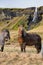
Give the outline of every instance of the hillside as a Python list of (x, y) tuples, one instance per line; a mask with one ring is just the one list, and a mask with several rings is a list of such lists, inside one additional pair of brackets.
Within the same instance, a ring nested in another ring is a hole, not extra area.
[[(33, 14), (35, 9), (35, 7), (29, 7), (31, 8), (26, 8), (22, 9), (18, 8), (0, 8), (0, 21), (10, 20), (14, 17), (25, 15), (29, 15), (30, 13)], [(43, 6), (42, 6), (38, 8), (38, 12), (41, 14), (43, 14)]]
[(11, 20), (9, 20), (8, 24), (7, 21), (3, 22), (0, 22), (0, 31), (3, 29), (7, 29), (11, 30), (15, 24), (19, 21), (20, 21), (25, 17), (23, 16), (19, 17), (15, 17)]
[[(27, 22), (28, 22), (27, 18), (31, 11), (33, 15), (34, 10), (34, 6), (33, 8), (19, 9), (5, 9), (7, 8), (3, 9), (0, 9), (0, 31), (4, 29), (8, 29), (10, 32), (10, 38), (11, 36), (10, 41), (9, 39), (6, 43), (5, 41), (4, 50), (5, 51), (1, 52), (1, 44), (0, 47), (0, 65), (43, 65), (43, 57), (40, 53), (38, 54), (37, 55), (37, 51), (35, 47), (36, 46), (26, 46), (26, 52), (24, 53), (25, 52), (21, 52), (20, 46), (18, 42), (18, 25), (20, 24), (24, 24), (24, 26), (26, 30), (27, 33), (36, 33), (40, 35), (42, 39), (42, 44), (43, 42), (43, 17), (42, 15), (42, 20), (36, 24), (34, 25), (29, 26), (31, 27), (31, 29), (27, 31)], [(43, 12), (43, 7), (41, 7), (39, 8), (41, 15)]]
[(43, 21), (41, 21), (38, 26), (36, 26), (31, 30), (28, 32), (43, 32)]
[[(14, 9), (10, 9), (8, 8), (7, 9), (5, 8), (5, 9), (0, 9), (0, 14), (2, 14), (0, 15), (0, 19), (2, 18), (3, 19), (4, 15), (5, 15), (5, 17), (8, 17), (8, 18), (11, 17), (11, 19), (8, 19), (8, 20), (0, 20), (0, 32), (2, 29), (6, 29), (6, 28), (9, 29), (11, 31), (12, 29), (13, 31), (17, 31), (18, 30), (18, 26), (19, 24), (24, 24), (24, 26), (27, 31), (28, 26), (27, 26), (27, 22), (28, 22), (27, 17), (29, 16), (30, 12), (33, 13), (35, 8), (35, 7), (32, 7), (32, 8), (25, 8), (25, 9), (16, 9), (15, 7)], [(39, 35), (41, 35), (42, 38), (42, 35), (43, 35), (42, 31), (43, 32), (42, 28), (43, 29), (43, 20), (36, 24), (34, 25), (34, 24), (30, 26), (30, 31), (29, 32), (31, 31), (31, 32), (35, 32), (38, 33)], [(40, 7), (38, 9), (40, 11), (40, 13), (42, 13), (43, 14), (43, 6)], [(16, 11), (16, 16), (13, 16)], [(13, 12), (13, 14), (11, 15), (11, 12)], [(3, 17), (1, 17), (1, 15), (2, 15)], [(12, 18), (12, 16), (14, 17)], [(40, 32), (39, 32), (40, 31)], [(42, 35), (41, 34), (42, 34)]]
[[(27, 18), (30, 14), (30, 12), (32, 16), (33, 15), (35, 8), (36, 7), (29, 7), (31, 8), (26, 8), (22, 9), (18, 8), (0, 8), (0, 30), (7, 28), (11, 30), (11, 29), (16, 30), (17, 30), (18, 26), (18, 25), (23, 23), (24, 24), (26, 29), (27, 29), (27, 21), (28, 23)], [(38, 12), (41, 14), (43, 14), (43, 6), (42, 6), (38, 8)], [(34, 27), (33, 25), (31, 28)], [(23, 17), (22, 19), (20, 18)]]
[(36, 33), (40, 35), (43, 40), (43, 18), (42, 21), (41, 21), (35, 26), (34, 27), (34, 28), (26, 32), (29, 33)]

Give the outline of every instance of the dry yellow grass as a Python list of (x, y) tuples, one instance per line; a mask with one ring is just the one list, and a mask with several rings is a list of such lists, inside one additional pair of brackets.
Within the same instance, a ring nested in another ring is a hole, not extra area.
[(35, 28), (27, 32), (43, 32), (43, 18), (42, 20), (39, 24), (38, 27)]
[(27, 32), (43, 32), (43, 26), (40, 26), (36, 28), (29, 31)]
[(0, 52), (0, 65), (43, 65), (43, 60), (41, 56), (41, 55), (36, 53), (36, 49), (33, 47), (27, 47), (26, 49), (26, 53), (24, 53), (20, 52), (20, 47), (18, 46), (13, 45), (7, 46), (9, 45), (6, 46), (5, 44), (4, 52)]
[[(11, 42), (10, 41), (11, 45), (5, 45), (4, 50), (4, 52), (1, 52), (0, 50), (0, 65), (43, 65), (43, 60), (41, 55), (39, 54), (37, 54), (37, 52), (35, 48), (33, 47), (26, 47), (26, 53), (22, 53), (20, 50), (20, 47), (18, 41), (17, 43)], [(14, 39), (17, 35), (17, 31), (13, 31), (13, 33), (11, 30), (10, 35), (11, 33), (11, 38), (14, 42), (13, 37)], [(13, 44), (13, 45), (12, 46), (12, 44)]]
[(27, 33), (36, 33), (40, 35), (43, 41), (43, 20), (39, 23), (38, 27), (35, 28), (31, 30), (27, 31)]

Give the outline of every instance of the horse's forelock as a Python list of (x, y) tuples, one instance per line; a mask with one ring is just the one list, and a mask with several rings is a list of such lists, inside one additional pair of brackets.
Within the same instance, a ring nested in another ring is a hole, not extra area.
[(21, 26), (21, 28), (20, 26), (18, 31), (20, 32), (18, 32), (19, 36), (26, 36), (26, 31), (25, 33), (24, 27)]
[(19, 27), (18, 32), (19, 35), (23, 34), (22, 33), (22, 29), (23, 28)]

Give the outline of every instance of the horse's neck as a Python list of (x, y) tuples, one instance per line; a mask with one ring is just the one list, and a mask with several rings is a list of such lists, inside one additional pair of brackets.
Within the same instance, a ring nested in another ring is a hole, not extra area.
[(25, 37), (27, 33), (26, 32), (24, 29), (22, 34), (25, 36), (23, 37)]
[(21, 36), (22, 32), (22, 28), (19, 27), (18, 31), (18, 35)]
[(3, 40), (4, 36), (3, 33), (0, 33), (0, 40)]
[(4, 37), (5, 34), (2, 32), (1, 31), (1, 35)]

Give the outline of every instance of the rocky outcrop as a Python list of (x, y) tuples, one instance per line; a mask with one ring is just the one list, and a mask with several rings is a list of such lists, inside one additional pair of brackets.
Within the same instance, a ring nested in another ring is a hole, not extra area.
[[(20, 9), (14, 8), (9, 9), (11, 8), (2, 8), (4, 9), (0, 8), (0, 21), (9, 20), (13, 18), (13, 17), (25, 15), (29, 15), (34, 13), (35, 7), (31, 7), (31, 8)], [(41, 14), (43, 14), (43, 6), (42, 6), (38, 8), (38, 12)]]

